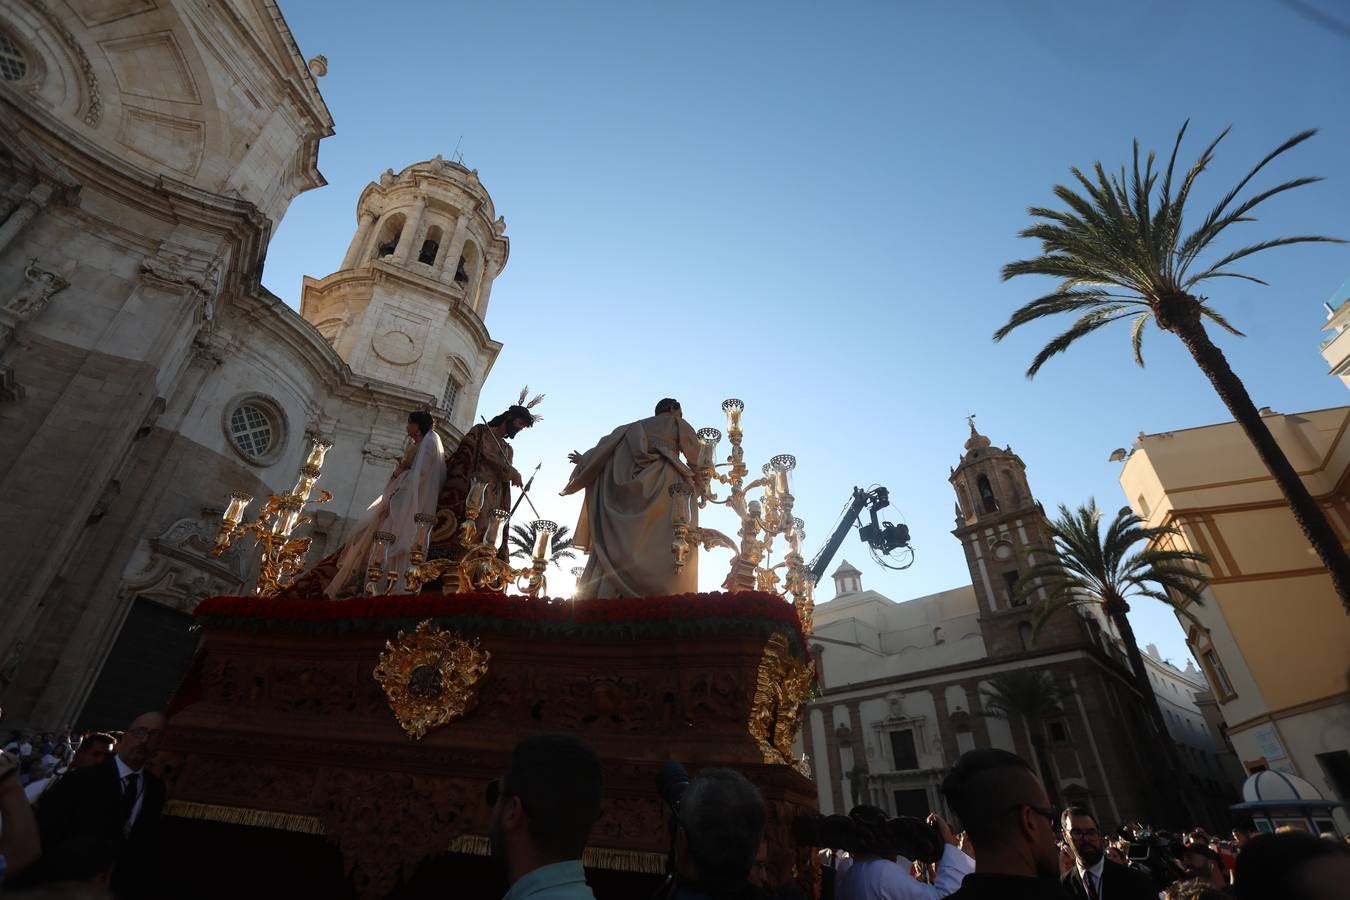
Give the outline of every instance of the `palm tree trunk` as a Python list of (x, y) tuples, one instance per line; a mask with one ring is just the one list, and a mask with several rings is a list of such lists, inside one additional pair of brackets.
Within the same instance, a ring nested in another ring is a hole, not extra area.
[(1154, 780), (1162, 797), (1172, 807), (1168, 812), (1180, 818), (1172, 824), (1178, 827), (1188, 827), (1196, 823), (1191, 805), (1188, 799), (1188, 787), (1182, 777), (1184, 765), (1167, 729), (1163, 715), (1152, 686), (1131, 625), (1127, 616), (1128, 606), (1123, 599), (1108, 599), (1103, 608), (1121, 635), (1137, 688), (1141, 695), (1147, 716), (1152, 722), (1158, 745), (1166, 765), (1153, 767)]
[(1333, 587), (1350, 615), (1350, 559), (1341, 540), (1265, 424), (1242, 382), (1231, 369), (1221, 349), (1212, 343), (1198, 317), (1187, 317), (1170, 328), (1183, 342), (1222, 400), (1246, 434), (1282, 492), (1300, 528), (1330, 574)]

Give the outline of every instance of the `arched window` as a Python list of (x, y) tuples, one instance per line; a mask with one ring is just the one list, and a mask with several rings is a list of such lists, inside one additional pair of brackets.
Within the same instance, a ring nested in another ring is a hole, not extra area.
[(405, 217), (401, 214), (394, 214), (389, 217), (381, 228), (376, 243), (376, 258), (383, 258), (393, 255), (398, 245), (405, 222)]
[(0, 80), (15, 82), (23, 80), (28, 72), (28, 63), (21, 49), (6, 32), (0, 30)]
[(476, 245), (471, 241), (466, 241), (454, 277), (455, 282), (468, 288), (472, 283), (476, 282), (478, 274), (481, 270), (482, 260), (481, 253)]
[(998, 504), (991, 487), (989, 480), (986, 475), (982, 474), (977, 477), (977, 488), (985, 513), (993, 513), (998, 511)]
[(454, 375), (448, 377), (442, 400), (442, 408), (448, 413), (453, 413), (455, 401), (462, 387)]
[(440, 245), (443, 239), (443, 233), (441, 228), (437, 226), (432, 226), (428, 230), (419, 252), (418, 261), (429, 266), (435, 264)]

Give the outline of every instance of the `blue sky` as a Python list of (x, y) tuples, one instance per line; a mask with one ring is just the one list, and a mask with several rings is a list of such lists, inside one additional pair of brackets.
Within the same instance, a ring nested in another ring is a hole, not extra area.
[[(1283, 138), (1310, 126), (1323, 132), (1276, 164), (1262, 184), (1311, 173), (1328, 180), (1274, 200), (1230, 242), (1305, 232), (1350, 237), (1350, 127), (1345, 119), (1350, 42), (1278, 2), (799, 3), (609, 2), (291, 2), (282, 8), (304, 54), (326, 54), (331, 72), (319, 83), (337, 124), (319, 155), (329, 186), (297, 198), (272, 242), (263, 282), (295, 306), (303, 273), (321, 277), (337, 268), (354, 230), (356, 196), (379, 172), (455, 150), (478, 172), (508, 224), (512, 259), (495, 284), (487, 326), (504, 347), (479, 408), (494, 414), (525, 384), (548, 394), (545, 422), (516, 440), (521, 469), (546, 461), (534, 494), (542, 514), (572, 524), (578, 503), (556, 496), (568, 473), (567, 450), (585, 450), (617, 424), (647, 415), (660, 396), (678, 396), (692, 424), (722, 427), (720, 400), (742, 397), (751, 460), (791, 451), (800, 459), (796, 492), (812, 553), (827, 536), (854, 485), (884, 484), (912, 532), (918, 560), (908, 572), (882, 572), (853, 537), (841, 552), (864, 571), (864, 584), (901, 600), (970, 582), (955, 538), (948, 470), (958, 460), (970, 412), (987, 435), (1024, 456), (1033, 489), (1048, 508), (1094, 497), (1108, 510), (1124, 503), (1108, 453), (1137, 434), (1223, 421), (1229, 416), (1175, 338), (1152, 331), (1145, 340), (1146, 370), (1132, 364), (1125, 328), (1098, 333), (1027, 381), (1021, 373), (1057, 325), (1031, 329), (995, 346), (989, 336), (1015, 307), (1045, 291), (1035, 280), (999, 281), (999, 267), (1037, 249), (1015, 235), (1072, 165), (1125, 162), (1133, 137), (1162, 151), (1190, 117), (1187, 162), (1226, 124), (1235, 126), (1194, 195), (1200, 212)], [(1258, 404), (1286, 412), (1341, 405), (1350, 398), (1317, 354), (1323, 303), (1350, 275), (1350, 250), (1336, 245), (1271, 250), (1246, 266), (1272, 286), (1213, 282), (1212, 299), (1250, 338), (1216, 337)], [(1186, 653), (1179, 625), (1163, 610), (1140, 610), (1135, 630), (1178, 662)], [(721, 581), (724, 553), (703, 558), (706, 587)], [(705, 522), (732, 532), (730, 514), (715, 512)]]

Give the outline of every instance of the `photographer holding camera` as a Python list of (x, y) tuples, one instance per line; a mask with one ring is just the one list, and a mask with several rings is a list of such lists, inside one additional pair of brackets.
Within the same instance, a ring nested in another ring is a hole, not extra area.
[[(848, 848), (854, 859), (853, 864), (840, 875), (836, 893), (837, 900), (933, 900), (947, 896), (959, 888), (965, 876), (974, 870), (975, 862), (958, 848), (956, 838), (945, 821), (935, 814), (929, 816), (926, 826), (918, 820), (888, 819), (886, 812), (878, 807), (862, 805), (854, 808), (848, 815), (860, 828), (861, 841)], [(911, 874), (912, 858), (927, 863), (937, 863), (936, 877), (931, 885), (918, 880)]]

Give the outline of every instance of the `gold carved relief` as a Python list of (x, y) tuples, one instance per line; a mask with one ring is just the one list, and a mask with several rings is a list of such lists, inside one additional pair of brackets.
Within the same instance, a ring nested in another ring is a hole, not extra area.
[(757, 671), (755, 691), (748, 726), (749, 732), (758, 744), (766, 763), (797, 765), (792, 748), (814, 676), (814, 662), (803, 663), (791, 655), (787, 636), (780, 631), (768, 639)]
[(388, 641), (373, 674), (385, 692), (390, 707), (405, 732), (414, 740), (420, 740), (427, 731), (448, 723), (465, 714), (477, 704), (480, 681), (487, 672), (490, 653), (479, 648), (477, 640), (467, 641), (450, 631), (442, 631), (428, 619), (421, 622), (410, 635), (400, 631), (394, 641)]

